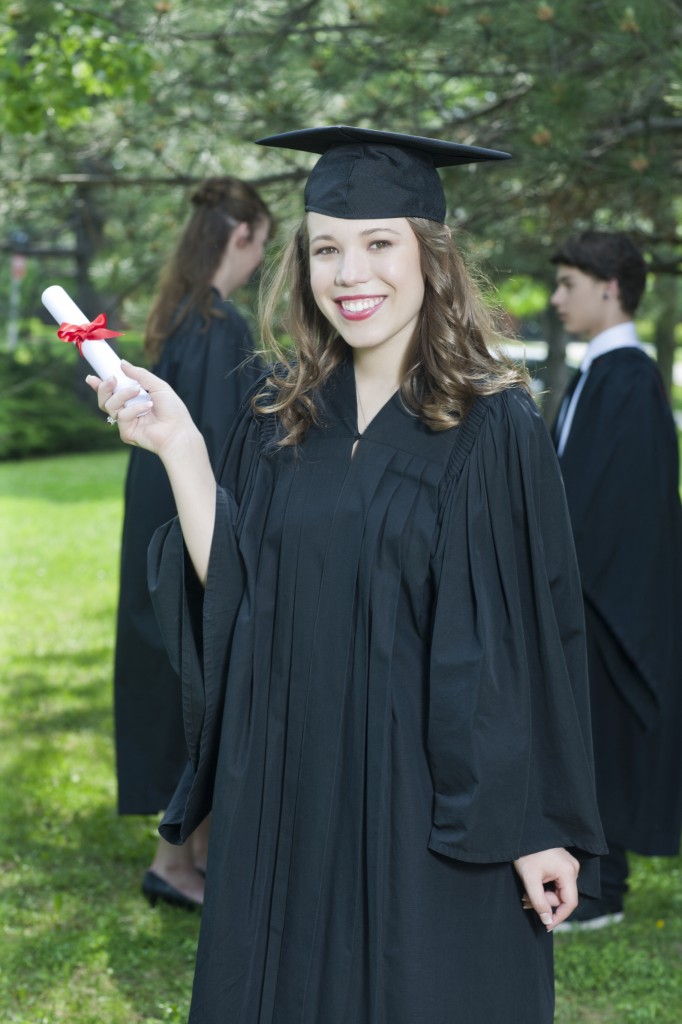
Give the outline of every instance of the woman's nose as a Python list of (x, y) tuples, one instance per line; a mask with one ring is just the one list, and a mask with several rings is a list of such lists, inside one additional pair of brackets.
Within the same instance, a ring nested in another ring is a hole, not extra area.
[(336, 279), (335, 283), (338, 285), (350, 285), (359, 283), (368, 280), (369, 276), (368, 262), (365, 254), (354, 250), (346, 250), (341, 254), (337, 268)]

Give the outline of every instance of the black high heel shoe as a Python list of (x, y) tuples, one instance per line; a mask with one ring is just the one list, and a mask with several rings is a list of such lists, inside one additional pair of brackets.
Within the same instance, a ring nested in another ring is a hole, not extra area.
[(187, 910), (201, 910), (203, 904), (190, 898), (171, 885), (151, 870), (147, 870), (144, 876), (141, 888), (143, 894), (153, 908), (159, 900), (173, 906), (177, 906)]

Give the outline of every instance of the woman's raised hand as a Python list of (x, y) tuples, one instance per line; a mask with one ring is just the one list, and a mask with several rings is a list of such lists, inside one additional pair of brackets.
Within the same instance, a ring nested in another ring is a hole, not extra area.
[(86, 382), (97, 393), (99, 408), (115, 421), (124, 442), (144, 448), (163, 457), (189, 433), (196, 433), (196, 428), (185, 405), (167, 383), (147, 370), (123, 361), (122, 368), (127, 376), (136, 381), (149, 395), (149, 401), (140, 401), (125, 405), (140, 392), (136, 387), (125, 388), (115, 392), (116, 381), (113, 377), (105, 381), (93, 375), (86, 376)]

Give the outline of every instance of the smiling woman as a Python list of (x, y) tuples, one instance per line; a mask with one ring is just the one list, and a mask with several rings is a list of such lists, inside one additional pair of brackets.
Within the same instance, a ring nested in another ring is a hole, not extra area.
[(118, 418), (122, 439), (159, 452), (172, 484), (180, 519), (158, 531), (150, 551), (150, 582), (166, 644), (182, 676), (189, 763), (160, 828), (167, 841), (183, 842), (212, 810), (206, 892), (190, 1020), (194, 1024), (252, 1021), (258, 1024), (549, 1024), (553, 1018), (552, 931), (577, 905), (577, 885), (594, 892), (594, 857), (604, 850), (594, 795), (580, 589), (563, 492), (552, 446), (522, 373), (491, 354), (495, 331), (444, 222), (445, 202), (436, 166), (503, 156), (453, 143), (340, 127), (306, 131), (268, 141), (324, 153), (306, 185), (306, 214), (267, 290), (263, 313), (265, 339), (274, 341), (274, 315), (283, 294), (288, 298), (286, 327), (297, 357), (277, 360), (243, 408), (214, 477), (202, 441), (175, 392), (152, 374), (126, 367), (153, 401), (141, 417), (123, 406), (129, 394), (95, 380), (101, 408)]
[[(271, 279), (264, 278), (261, 331), (268, 350), (275, 355), (278, 369), (268, 382), (263, 413), (275, 412), (288, 430), (281, 443), (299, 443), (314, 416), (313, 393), (347, 355), (347, 345), (352, 349), (360, 402), (370, 407), (400, 388), (402, 400), (434, 430), (449, 429), (460, 421), (477, 394), (490, 394), (510, 386), (527, 386), (527, 376), (505, 357), (493, 319), (452, 240), (449, 227), (431, 219), (414, 217), (362, 221), (323, 217), (339, 234), (368, 231), (359, 247), (368, 253), (361, 277), (375, 272), (389, 275), (376, 295), (363, 296), (367, 283), (335, 285), (325, 307), (321, 293), (333, 265), (335, 273), (357, 275), (358, 256), (351, 254), (357, 268), (339, 269), (342, 251), (331, 236), (320, 236), (314, 249), (309, 236), (319, 214), (310, 213), (295, 233)], [(280, 308), (290, 295), (284, 331), (295, 340), (301, 359), (290, 363), (272, 331)], [(370, 331), (350, 330), (351, 325), (373, 320), (374, 299), (379, 314)], [(405, 317), (412, 308), (414, 315), (409, 336)], [(375, 388), (367, 376), (382, 380), (375, 395)], [(346, 311), (338, 308), (338, 298), (343, 298)], [(369, 309), (355, 310), (357, 302)], [(391, 313), (383, 318), (385, 303)]]
[[(406, 218), (378, 222), (343, 220), (312, 212), (307, 218), (310, 235), (310, 282), (315, 302), (325, 317), (352, 350), (359, 396), (364, 391), (363, 409), (369, 412), (365, 426), (392, 392), (397, 391), (401, 381), (401, 368), (416, 328), (424, 297), (424, 283), (421, 271), (419, 243)], [(383, 384), (377, 395), (373, 382), (378, 377)]]

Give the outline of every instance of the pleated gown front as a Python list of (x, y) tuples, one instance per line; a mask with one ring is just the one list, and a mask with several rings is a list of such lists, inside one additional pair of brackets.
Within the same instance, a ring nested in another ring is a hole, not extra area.
[(524, 913), (512, 859), (526, 852), (564, 845), (587, 857), (604, 849), (595, 803), (590, 747), (581, 598), (563, 493), (552, 445), (531, 399), (517, 389), (477, 402), (462, 427), (435, 434), (404, 408), (398, 395), (386, 404), (357, 443), (354, 375), (349, 361), (334, 373), (319, 398), (320, 420), (297, 449), (272, 447), (273, 418), (244, 411), (229, 445), (218, 492), (215, 532), (205, 593), (191, 574), (177, 523), (159, 531), (150, 551), (150, 584), (170, 651), (181, 673), (190, 763), (161, 827), (165, 837), (181, 841), (212, 808), (211, 847), (190, 1020), (194, 1024), (547, 1024), (553, 1018), (552, 941), (533, 914)]

